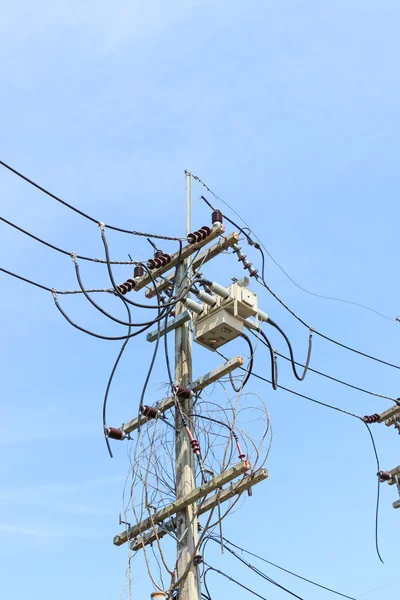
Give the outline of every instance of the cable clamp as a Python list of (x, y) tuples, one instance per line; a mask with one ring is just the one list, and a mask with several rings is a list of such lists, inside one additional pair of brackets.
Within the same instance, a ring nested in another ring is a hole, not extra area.
[(54, 299), (57, 299), (57, 292), (55, 288), (52, 288), (51, 291)]
[(102, 232), (104, 232), (105, 228), (105, 223), (101, 222), (98, 222), (98, 226), (99, 226)]
[(315, 331), (315, 328), (311, 326), (310, 326), (309, 330), (311, 338), (314, 333)]
[(74, 263), (76, 263), (76, 260), (77, 256), (76, 251), (75, 253), (74, 251), (70, 253), (71, 258)]

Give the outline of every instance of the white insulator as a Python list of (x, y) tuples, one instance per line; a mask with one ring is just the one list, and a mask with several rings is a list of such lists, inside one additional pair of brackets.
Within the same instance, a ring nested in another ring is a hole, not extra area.
[(198, 291), (200, 292), (196, 293), (197, 298), (205, 303), (210, 306), (214, 306), (217, 302), (215, 298), (209, 294), (203, 291)]
[(201, 314), (204, 310), (204, 307), (196, 302), (188, 298), (182, 300), (182, 302), (188, 309), (197, 314)]
[(262, 322), (268, 322), (269, 318), (267, 314), (268, 313), (266, 313), (260, 309), (258, 309), (258, 319)]
[(221, 297), (225, 299), (229, 297), (230, 293), (228, 289), (215, 282), (214, 281), (210, 287), (211, 290)]

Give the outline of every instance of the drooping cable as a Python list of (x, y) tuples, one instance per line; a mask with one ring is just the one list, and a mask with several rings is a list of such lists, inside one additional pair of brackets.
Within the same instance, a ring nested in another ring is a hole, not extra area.
[(309, 343), (307, 355), (306, 362), (302, 375), (300, 375), (297, 373), (293, 350), (289, 339), (281, 327), (276, 324), (273, 320), (269, 318), (268, 323), (279, 331), (284, 338), (287, 344), (289, 351), (291, 364), (293, 372), (297, 380), (303, 381), (307, 373), (311, 357), (312, 347), (312, 330), (310, 330), (309, 339)]
[[(107, 427), (106, 416), (108, 397), (112, 382), (119, 363), (122, 356), (130, 339), (131, 338), (127, 338), (123, 343), (114, 364), (110, 375), (108, 381), (103, 401), (103, 429), (106, 433)], [(111, 458), (113, 458), (113, 454), (111, 448), (108, 437), (109, 436), (105, 434), (105, 439), (108, 451)], [(128, 304), (122, 299), (128, 314), (129, 323), (131, 320), (131, 313)], [(128, 327), (128, 336), (131, 332), (131, 324)]]

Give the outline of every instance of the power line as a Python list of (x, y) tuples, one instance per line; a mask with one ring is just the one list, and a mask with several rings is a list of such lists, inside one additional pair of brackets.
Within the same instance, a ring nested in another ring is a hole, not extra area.
[[(376, 393), (361, 387), (354, 385), (315, 369), (308, 367), (308, 371), (312, 372), (335, 382), (345, 386), (375, 397), (392, 401), (399, 404), (399, 399), (381, 394)], [(277, 356), (278, 356), (291, 363), (291, 359), (280, 352), (276, 351)], [(259, 338), (254, 330), (250, 330), (253, 335), (262, 343), (266, 345), (263, 339)], [(295, 361), (293, 363), (300, 367), (305, 368), (305, 365), (299, 362)]]
[[(32, 180), (3, 161), (0, 160), (0, 165), (4, 167), (25, 181), (61, 204), (92, 222), (98, 224), (102, 222), (100, 220), (96, 219), (79, 209), (73, 206)], [(123, 233), (139, 236), (149, 237), (174, 241), (178, 241), (183, 238), (160, 235), (130, 230), (110, 225), (104, 225), (109, 229)]]
[[(303, 287), (294, 280), (273, 256), (253, 230), (246, 222), (243, 218), (228, 202), (224, 200), (209, 188), (199, 177), (193, 175), (191, 176), (208, 190), (214, 197), (216, 199), (224, 204), (244, 223), (246, 227), (254, 236), (273, 262), (295, 286), (304, 292), (315, 297), (344, 303), (360, 307), (374, 313), (383, 318), (392, 321), (397, 320), (384, 314), (374, 309), (363, 304), (336, 297), (334, 297), (318, 294), (310, 291)], [(230, 219), (224, 215), (226, 219), (240, 230), (248, 239), (249, 237), (242, 229)], [(202, 196), (202, 199), (213, 209), (215, 208)]]
[[(291, 575), (315, 586), (325, 590), (342, 597), (346, 598), (350, 600), (355, 600), (355, 598), (344, 594), (326, 586), (319, 584), (314, 581), (297, 574), (270, 561), (258, 555), (239, 546), (235, 544), (226, 538), (222, 537), (223, 541), (228, 544), (247, 554), (248, 554), (278, 569)], [(219, 540), (211, 535), (208, 538), (217, 543), (219, 543)], [(233, 551), (226, 546), (224, 547), (236, 557), (239, 558), (237, 554), (232, 552)]]
[[(400, 369), (400, 366), (389, 362), (351, 347), (336, 340), (320, 332), (314, 328), (312, 328), (315, 334), (325, 339), (330, 342), (339, 346), (352, 352), (393, 368)], [(304, 326), (310, 329), (311, 327), (283, 302), (279, 297), (268, 285), (263, 278), (255, 275), (255, 278), (259, 284), (263, 286), (290, 314)], [(226, 204), (235, 214), (239, 214), (206, 186), (205, 186), (215, 197)], [(395, 319), (391, 319), (372, 309), (363, 305), (358, 305), (382, 316), (387, 319), (395, 321)], [(245, 223), (250, 232), (260, 241), (259, 239), (253, 231), (242, 218), (238, 215), (241, 220)], [(249, 235), (244, 232), (242, 228), (238, 227), (243, 233), (249, 240)], [(197, 180), (204, 185), (206, 185), (196, 176), (192, 176)], [(256, 246), (256, 244), (252, 241), (252, 245)], [(264, 247), (264, 249), (268, 252), (262, 244), (262, 242), (259, 243)], [(261, 248), (257, 248), (261, 251)]]

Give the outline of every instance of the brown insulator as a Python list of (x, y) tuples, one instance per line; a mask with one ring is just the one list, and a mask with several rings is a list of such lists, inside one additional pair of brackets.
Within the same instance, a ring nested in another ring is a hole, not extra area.
[(155, 258), (159, 258), (163, 255), (163, 251), (161, 250), (157, 250), (154, 255)]
[(167, 264), (167, 260), (164, 254), (161, 255), (161, 256), (154, 260), (159, 261), (160, 265), (161, 266), (165, 266)]
[(155, 260), (153, 259), (151, 259), (147, 261), (147, 265), (148, 269), (153, 270), (156, 266)]
[(243, 262), (243, 265), (245, 269), (250, 269), (252, 265), (252, 263), (250, 262)]
[(126, 282), (117, 287), (117, 291), (118, 290), (120, 294), (124, 295), (129, 292), (133, 290), (136, 285), (136, 281), (133, 279), (128, 279)]
[(189, 233), (187, 236), (187, 241), (191, 244), (197, 243), (196, 242), (196, 237), (194, 233)]
[(144, 269), (142, 265), (140, 264), (139, 264), (135, 266), (134, 271), (134, 278), (142, 277), (144, 274)]
[(371, 415), (367, 415), (363, 417), (363, 421), (368, 424), (370, 424), (378, 422), (380, 418), (380, 415), (378, 414), (375, 414)]
[(199, 565), (203, 563), (203, 556), (201, 555), (196, 555), (193, 559), (193, 564), (195, 565)]
[(234, 245), (236, 246), (233, 246), (233, 252), (239, 254), (241, 253), (241, 247), (238, 246), (238, 245)]
[(105, 433), (108, 438), (116, 440), (121, 440), (125, 439), (126, 435), (124, 431), (121, 429), (110, 427), (105, 429)]
[(212, 223), (213, 225), (216, 223), (222, 223), (223, 221), (223, 216), (221, 211), (217, 209), (213, 211), (212, 216)]
[(189, 390), (191, 389), (185, 387), (177, 386), (175, 389), (175, 393), (176, 397), (180, 400), (186, 400), (191, 398), (193, 394), (192, 390)]
[(245, 261), (247, 257), (247, 255), (241, 254), (242, 253), (238, 254), (238, 261), (241, 262), (245, 263)]
[(210, 227), (205, 225), (206, 226), (201, 227), (199, 231), (204, 232), (206, 237), (208, 237), (211, 233), (211, 229)]
[(157, 408), (146, 405), (144, 405), (143, 407), (142, 405), (141, 411), (142, 415), (152, 419), (153, 418), (157, 418), (159, 414), (159, 410)]
[(379, 471), (377, 474), (380, 482), (385, 482), (390, 480), (391, 478), (391, 474), (388, 472), (383, 471)]
[(171, 317), (175, 317), (176, 314), (175, 311), (172, 311), (169, 313)]
[(172, 259), (172, 255), (170, 254), (164, 253), (163, 256), (165, 258), (166, 262), (166, 264), (169, 264), (170, 263)]
[(250, 277), (256, 277), (258, 273), (258, 270), (256, 269), (252, 269), (250, 270), (249, 271)]

